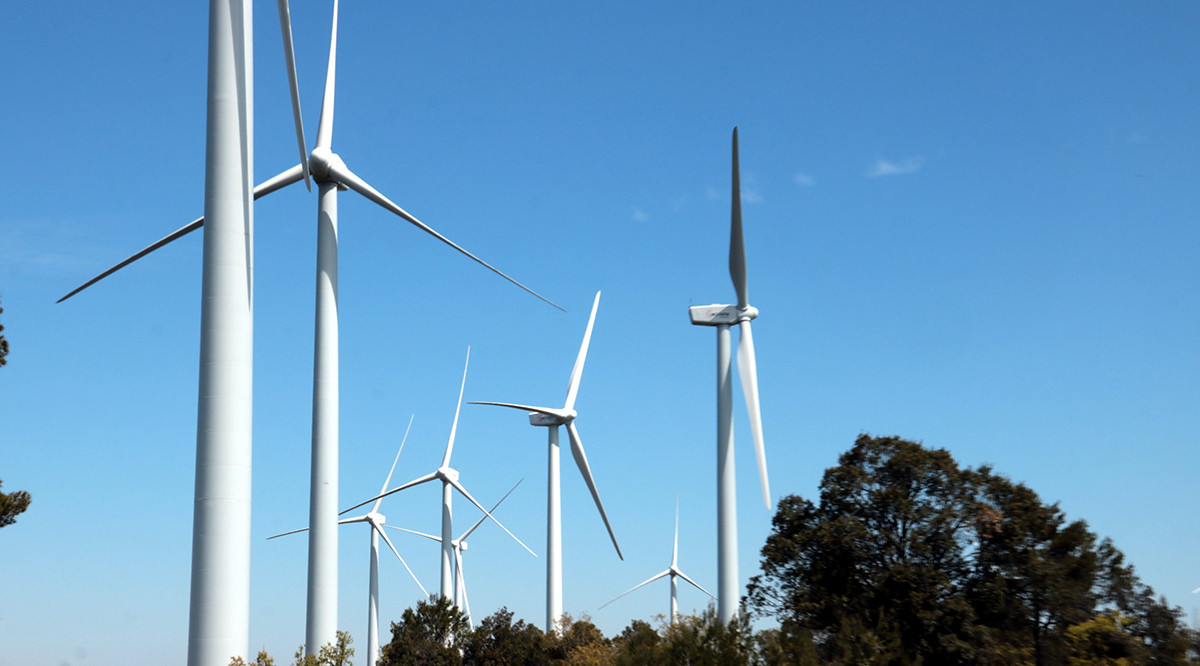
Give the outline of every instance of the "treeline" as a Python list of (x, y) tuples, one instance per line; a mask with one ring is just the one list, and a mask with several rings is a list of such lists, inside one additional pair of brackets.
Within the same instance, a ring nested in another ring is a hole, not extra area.
[(1121, 665), (1197, 663), (1197, 633), (1183, 625), (1183, 614), (1138, 579), (1133, 568), (1109, 539), (1099, 539), (1082, 520), (1069, 521), (1057, 504), (1044, 503), (1033, 490), (994, 472), (990, 467), (960, 468), (947, 451), (892, 437), (863, 436), (823, 475), (818, 503), (793, 495), (781, 501), (762, 555), (761, 574), (751, 580), (746, 601), (753, 614), (778, 620), (792, 663), (872, 664)]
[[(471, 630), (462, 614), (444, 599), (420, 603), (391, 625), (391, 641), (381, 649), (380, 666), (435, 665), (647, 665), (654, 664), (783, 666), (838, 665), (1126, 666), (1200, 664), (1200, 637), (1183, 623), (1183, 613), (1143, 584), (1111, 540), (1098, 538), (1082, 520), (1069, 521), (1057, 504), (1046, 504), (1032, 490), (987, 468), (961, 468), (946, 451), (893, 437), (863, 436), (824, 474), (817, 502), (793, 495), (781, 500), (762, 554), (761, 574), (751, 580), (740, 617), (728, 626), (720, 622), (712, 608), (698, 616), (681, 616), (675, 623), (635, 620), (616, 636), (607, 637), (588, 619), (563, 618), (561, 633), (547, 633), (501, 609)], [(339, 643), (301, 666), (349, 666), (348, 637), (339, 633)], [(769, 620), (775, 627), (755, 632), (751, 620)], [(273, 663), (261, 654), (258, 664)]]

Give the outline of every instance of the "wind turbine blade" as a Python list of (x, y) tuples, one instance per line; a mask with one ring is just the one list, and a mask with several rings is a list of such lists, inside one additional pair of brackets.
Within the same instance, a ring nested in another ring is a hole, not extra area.
[(530, 294), (561, 311), (566, 311), (559, 306), (503, 272), (471, 253), (420, 221), (377, 191), (371, 186), (352, 172), (341, 160), (329, 165), (329, 173), (339, 182), (402, 218), (485, 267)]
[(566, 425), (570, 441), (572, 452), (578, 467), (591, 493), (615, 548), (620, 559), (624, 559), (606, 514), (591, 472), (577, 429), (572, 421)]
[(597, 291), (583, 340), (570, 378), (568, 392), (564, 410), (569, 412), (573, 407), (576, 399), (590, 341), (601, 292)]
[(338, 24), (338, 1), (334, 0), (331, 35), (326, 79), (318, 128), (316, 147), (331, 148), (333, 123), (336, 73), (336, 59)]
[(755, 447), (764, 500), (767, 509), (771, 510), (771, 504), (762, 428), (755, 355), (750, 321), (744, 319), (740, 324), (740, 336), (738, 348), (738, 369), (748, 410)]
[(384, 524), (383, 527), (400, 531), (423, 537), (441, 543), (441, 538), (437, 536), (401, 527)]
[[(413, 421), (415, 414), (410, 416), (410, 420), (407, 427), (397, 454), (385, 482), (380, 490), (381, 495), (386, 491), (391, 479), (399, 457), (403, 449)], [(377, 512), (382, 502), (382, 495), (375, 502), (371, 510), (372, 513)]]
[(303, 528), (282, 533), (267, 537), (267, 540), (270, 540), (289, 535), (308, 531), (308, 527)]
[(729, 265), (731, 277), (738, 297), (738, 308), (745, 308), (748, 304), (747, 284), (742, 222), (737, 127), (733, 129), (732, 170), (731, 237), (730, 244)]
[(311, 185), (307, 160), (307, 151), (302, 120), (292, 33), (288, 0), (277, 0), (287, 70), (289, 81), (293, 114), (304, 180), (307, 189), (311, 192)]
[(457, 426), (461, 409), (462, 400), (469, 363), (470, 347), (468, 346), (463, 375), (454, 418), (447, 446), (441, 466), (445, 467), (449, 466), (456, 435)]
[[(381, 530), (377, 530), (380, 537), (382, 537), (385, 542), (391, 550), (396, 556), (426, 597), (428, 598), (429, 594), (404, 559), (399, 553), (385, 533)], [(373, 525), (371, 529), (376, 529)]]
[[(458, 539), (460, 542), (464, 540), (487, 519), (486, 515), (473, 524), (469, 529), (462, 533)], [(503, 503), (512, 492), (523, 482), (524, 478), (523, 478), (515, 484), (496, 504), (491, 507), (490, 512), (495, 512), (499, 505)]]
[[(127, 265), (156, 250), (202, 227), (205, 219), (201, 217), (184, 226), (129, 257), (83, 284), (56, 301), (60, 303)], [(297, 165), (262, 183), (254, 189), (254, 200), (297, 181), (301, 178), (301, 166)]]
[[(355, 517), (339, 520), (337, 524), (346, 524), (358, 522), (367, 522), (367, 516), (358, 516)], [(289, 535), (309, 531), (308, 527), (277, 534), (267, 538), (269, 540)]]
[(557, 416), (561, 417), (565, 416), (564, 410), (553, 408), (540, 407), (520, 404), (484, 401), (469, 401), (469, 404), (474, 404), (498, 406), (516, 409), (528, 412), (535, 412), (551, 416)]
[(456, 480), (448, 479), (448, 482), (456, 489), (467, 499), (478, 508), (489, 518), (526, 550), (536, 557), (536, 553), (533, 551), (518, 538), (474, 498), (470, 494), (461, 483)]
[(355, 505), (337, 514), (342, 515), (360, 507), (414, 486), (431, 481), (437, 478), (436, 473), (430, 473), (386, 492)]
[(463, 601), (463, 607), (467, 616), (469, 625), (473, 626), (467, 593), (465, 579), (461, 549), (455, 548), (454, 553), (455, 553), (457, 578), (456, 584)]
[(679, 519), (678, 497), (677, 495), (675, 522), (673, 548), (672, 560), (671, 567), (677, 567), (678, 543)]
[(676, 570), (676, 574), (692, 585), (712, 598), (716, 599), (716, 597), (685, 574), (682, 571)]
[(670, 569), (665, 571), (661, 572), (626, 591), (602, 605), (598, 608), (603, 608), (619, 599), (640, 588), (652, 582), (670, 574)]

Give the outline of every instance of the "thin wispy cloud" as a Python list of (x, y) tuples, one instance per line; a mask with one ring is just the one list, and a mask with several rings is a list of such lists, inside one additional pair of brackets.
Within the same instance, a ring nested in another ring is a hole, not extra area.
[(815, 179), (807, 174), (801, 173), (797, 173), (795, 176), (795, 182), (799, 185), (803, 187), (812, 187), (815, 183)]
[(636, 207), (634, 207), (632, 211), (632, 220), (640, 222), (645, 221), (649, 219), (649, 215), (642, 210)]
[(905, 175), (914, 173), (922, 168), (924, 164), (924, 157), (916, 156), (897, 161), (891, 161), (883, 159), (878, 159), (874, 165), (865, 173), (866, 177), (873, 177), (899, 175)]

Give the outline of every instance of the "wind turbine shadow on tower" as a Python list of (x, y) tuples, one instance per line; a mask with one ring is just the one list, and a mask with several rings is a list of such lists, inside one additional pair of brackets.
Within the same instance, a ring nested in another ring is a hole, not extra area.
[[(316, 654), (320, 646), (334, 640), (337, 626), (337, 538), (339, 379), (338, 354), (338, 234), (337, 191), (352, 190), (428, 234), (530, 294), (556, 308), (563, 309), (420, 221), (355, 174), (332, 148), (338, 26), (338, 1), (334, 0), (328, 61), (315, 147), (309, 154), (306, 150), (295, 63), (288, 0), (277, 1), (301, 162), (253, 188), (252, 196), (255, 200), (286, 186), (311, 177), (318, 183), (317, 251), (312, 454), (308, 580), (307, 584), (306, 647), (309, 654)], [(204, 226), (202, 216), (137, 252), (64, 296), (60, 303), (134, 261)]]
[(750, 421), (765, 505), (770, 510), (771, 504), (762, 428), (755, 353), (750, 322), (758, 316), (758, 310), (749, 304), (742, 220), (738, 144), (738, 131), (735, 126), (732, 134), (731, 221), (729, 270), (737, 296), (737, 305), (717, 305), (691, 306), (689, 312), (692, 325), (717, 327), (717, 435), (718, 617), (724, 623), (730, 623), (735, 617), (740, 596), (740, 582), (738, 576), (737, 541), (736, 478), (733, 450), (732, 389), (731, 379), (730, 328), (735, 324), (739, 327), (738, 368)]
[(600, 498), (580, 436), (574, 422), (578, 414), (574, 408), (601, 294), (597, 291), (580, 349), (569, 380), (566, 400), (562, 408), (544, 407), (512, 403), (474, 401), (470, 403), (497, 406), (527, 411), (530, 425), (547, 428), (548, 440), (547, 560), (547, 597), (546, 632), (559, 631), (558, 624), (563, 612), (562, 601), (561, 504), (559, 449), (559, 426), (567, 428), (572, 453), (578, 468), (591, 494), (619, 558), (624, 559)]
[[(454, 605), (465, 613), (469, 627), (474, 628), (466, 587), (465, 574), (463, 567), (463, 552), (468, 550), (467, 538), (487, 520), (488, 516), (484, 515), (458, 537), (451, 542), (455, 560), (454, 581)], [(385, 527), (415, 535), (440, 543), (443, 541), (441, 537), (410, 529), (389, 525)], [(523, 477), (498, 501), (488, 510), (493, 514), (508, 497), (524, 480)]]
[[(428, 599), (429, 593), (381, 528), (386, 526), (386, 517), (380, 511), (382, 497), (379, 497), (367, 514), (339, 520), (337, 524), (366, 523), (371, 527), (370, 543), (369, 596), (368, 623), (368, 662), (374, 664), (379, 658), (378, 623), (379, 575), (379, 551), (378, 540), (381, 536), (420, 589), (424, 597)], [(411, 416), (409, 423), (391, 468), (381, 488), (381, 493), (388, 486), (403, 449), (413, 421)], [(308, 531), (308, 527), (270, 536), (268, 540)]]
[(669, 621), (673, 625), (678, 612), (678, 589), (677, 578), (681, 578), (699, 590), (715, 600), (715, 596), (684, 573), (678, 566), (679, 507), (677, 499), (676, 505), (674, 538), (671, 563), (668, 568), (620, 594), (604, 604), (600, 608), (606, 607), (619, 599), (648, 584), (666, 576), (670, 577), (670, 608)]
[(452, 511), (452, 499), (454, 491), (457, 491), (484, 513), (484, 518), (489, 518), (525, 549), (536, 556), (530, 549), (471, 495), (459, 480), (460, 473), (450, 465), (456, 437), (458, 423), (469, 363), (470, 349), (468, 348), (458, 400), (448, 442), (440, 465), (433, 471), (392, 489), (381, 491), (380, 495), (341, 512), (343, 514), (369, 503), (410, 488), (434, 481), (440, 481), (442, 485), (442, 495), (441, 512), (442, 519), (441, 542), (441, 578), (440, 595), (453, 602), (454, 594), (453, 572), (454, 562)]

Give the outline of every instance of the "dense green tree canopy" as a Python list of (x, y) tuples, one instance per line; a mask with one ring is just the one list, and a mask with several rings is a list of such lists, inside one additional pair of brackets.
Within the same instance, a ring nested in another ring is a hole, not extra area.
[[(1068, 522), (1059, 506), (1045, 504), (1031, 489), (997, 474), (989, 468), (960, 468), (947, 451), (896, 438), (862, 436), (822, 478), (818, 503), (793, 495), (781, 500), (762, 557), (762, 574), (752, 579), (746, 603), (754, 613), (779, 620), (781, 634), (803, 644), (805, 634), (814, 640), (823, 661), (835, 663), (1066, 664), (1082, 650), (1093, 655), (1097, 642), (1121, 646), (1112, 631), (1129, 638), (1128, 664), (1185, 664), (1191, 633), (1180, 624), (1181, 612), (1158, 599), (1135, 575), (1109, 540), (1099, 541), (1083, 521)], [(1125, 619), (1117, 624), (1104, 619), (1116, 611)]]

